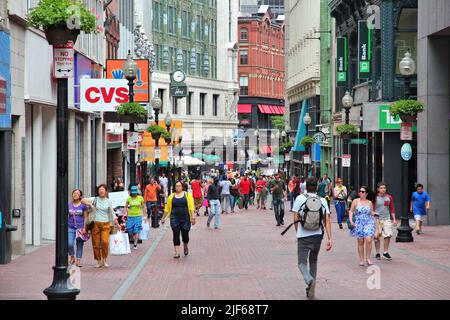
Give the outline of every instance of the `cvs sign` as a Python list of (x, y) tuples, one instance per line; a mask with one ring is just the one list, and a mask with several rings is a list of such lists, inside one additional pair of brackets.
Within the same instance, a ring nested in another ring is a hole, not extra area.
[(89, 112), (96, 111), (116, 111), (116, 108), (119, 104), (128, 102), (129, 99), (128, 94), (128, 81), (125, 79), (80, 79), (80, 110)]

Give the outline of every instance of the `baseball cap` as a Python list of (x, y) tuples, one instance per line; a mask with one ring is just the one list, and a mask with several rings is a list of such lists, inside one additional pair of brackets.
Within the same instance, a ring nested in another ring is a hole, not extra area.
[(137, 186), (133, 186), (132, 188), (131, 186), (131, 194), (139, 194), (139, 190)]

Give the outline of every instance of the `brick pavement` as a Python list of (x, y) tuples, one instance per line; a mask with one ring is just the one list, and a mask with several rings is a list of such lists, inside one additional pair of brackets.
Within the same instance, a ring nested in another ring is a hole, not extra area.
[[(221, 216), (221, 230), (206, 229), (206, 217), (201, 216), (191, 232), (190, 255), (177, 260), (173, 259), (172, 234), (169, 228), (152, 229), (151, 239), (143, 244), (138, 251), (126, 256), (110, 257), (111, 269), (93, 269), (94, 262), (90, 244), (86, 245), (82, 275), (82, 289), (79, 299), (110, 299), (123, 284), (130, 273), (138, 264), (157, 237), (161, 235), (161, 241), (156, 247), (142, 271), (121, 298), (133, 300), (140, 299), (239, 299), (267, 299), (272, 300), (305, 299), (305, 285), (297, 268), (296, 243), (293, 228), (283, 238), (280, 234), (283, 229), (275, 226), (273, 211), (250, 210)], [(340, 230), (333, 222), (333, 250), (329, 252), (321, 251), (319, 258), (318, 281), (316, 293), (318, 299), (450, 299), (450, 226), (424, 227), (425, 235), (415, 236), (415, 243), (391, 243), (392, 261), (373, 261), (381, 270), (381, 290), (369, 290), (366, 283), (370, 275), (365, 267), (360, 267), (356, 249), (356, 240), (348, 236), (348, 229)], [(11, 264), (0, 266), (0, 299), (46, 299), (41, 291), (51, 283), (54, 254), (54, 244), (14, 260)], [(292, 213), (286, 213), (286, 223), (292, 219)]]

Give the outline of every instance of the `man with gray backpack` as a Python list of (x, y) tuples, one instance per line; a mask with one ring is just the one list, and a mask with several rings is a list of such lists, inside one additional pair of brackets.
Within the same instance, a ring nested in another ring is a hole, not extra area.
[[(291, 210), (294, 214), (294, 221), (282, 234), (286, 233), (289, 228), (294, 225), (296, 230), (298, 242), (298, 266), (307, 286), (306, 291), (307, 298), (314, 299), (317, 271), (317, 266), (318, 256), (323, 238), (324, 233), (326, 230), (328, 241), (326, 247), (327, 252), (332, 249), (330, 211), (326, 199), (320, 197), (316, 194), (317, 186), (317, 179), (313, 177), (309, 177), (306, 181), (306, 195), (301, 194), (297, 197)], [(308, 268), (308, 256), (309, 258), (309, 271)]]

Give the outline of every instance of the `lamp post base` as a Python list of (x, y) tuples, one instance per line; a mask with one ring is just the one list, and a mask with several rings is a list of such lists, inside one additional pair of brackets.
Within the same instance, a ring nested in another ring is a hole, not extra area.
[(80, 293), (80, 289), (69, 288), (69, 275), (67, 271), (67, 266), (61, 266), (57, 267), (53, 267), (54, 273), (54, 278), (53, 282), (50, 287), (46, 288), (43, 292), (47, 297), (48, 300), (75, 300), (77, 295)]
[(397, 228), (398, 232), (396, 239), (396, 242), (413, 242), (414, 240), (412, 233), (413, 229), (410, 227), (409, 222), (409, 218), (405, 217), (402, 217), (402, 221), (400, 227)]

